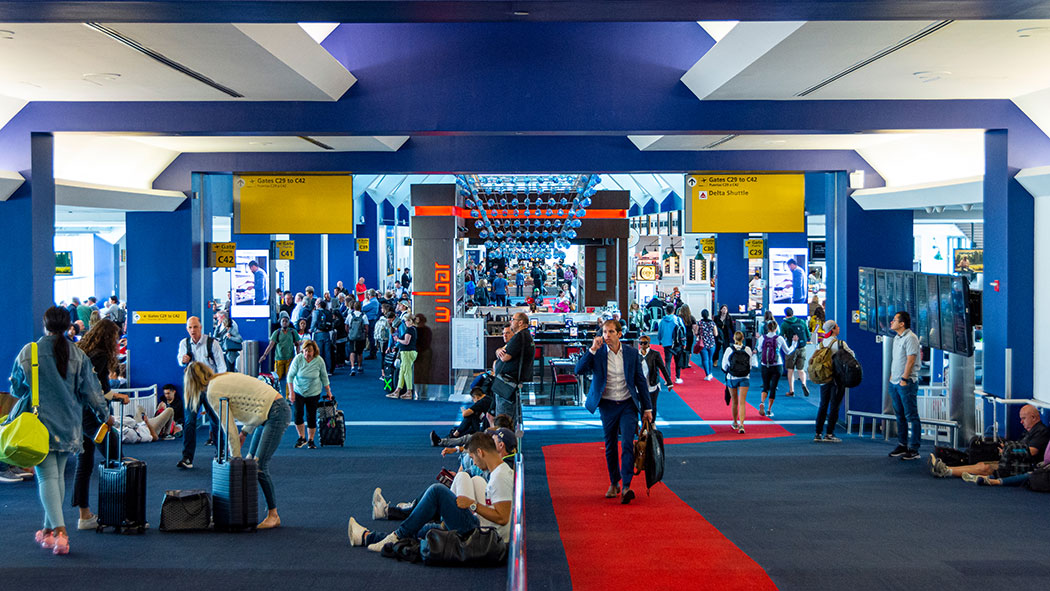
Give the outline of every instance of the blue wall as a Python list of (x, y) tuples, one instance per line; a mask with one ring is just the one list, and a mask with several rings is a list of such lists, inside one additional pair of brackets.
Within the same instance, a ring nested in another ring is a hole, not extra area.
[(370, 196), (366, 195), (363, 199), (363, 210), (359, 218), (364, 222), (356, 226), (357, 237), (370, 239), (370, 251), (366, 253), (357, 253), (357, 275), (353, 279), (354, 283), (358, 277), (364, 277), (367, 286), (379, 289), (383, 287), (379, 275), (379, 242), (385, 239), (385, 233), (381, 237), (378, 216), (379, 205)]
[(114, 246), (96, 235), (93, 239), (93, 252), (95, 276), (93, 292), (99, 300), (100, 304), (107, 301), (108, 297), (115, 294), (117, 290), (115, 278), (114, 259)]
[[(349, 234), (334, 234), (328, 236), (328, 285), (324, 288), (329, 290), (335, 286), (338, 281), (342, 281), (345, 287), (352, 287), (356, 282), (358, 277), (354, 262), (357, 260), (355, 235)], [(374, 248), (374, 238), (369, 246)], [(370, 287), (375, 283), (366, 282)], [(357, 226), (359, 233), (362, 226)]]
[(131, 386), (136, 387), (174, 383), (182, 390), (182, 371), (176, 360), (178, 344), (187, 334), (184, 324), (134, 324), (133, 319), (134, 311), (183, 311), (189, 313), (192, 308), (193, 291), (189, 279), (192, 273), (193, 252), (190, 240), (192, 220), (190, 203), (185, 203), (173, 213), (131, 212), (126, 213), (127, 239), (127, 270), (128, 282), (127, 307), (129, 312), (128, 335), (131, 364)]
[[(302, 291), (308, 286), (313, 286), (316, 296), (322, 295), (325, 288), (323, 284), (322, 267), (321, 235), (293, 234), (289, 238), (295, 241), (295, 258), (289, 263), (289, 287), (296, 292)], [(333, 284), (336, 278), (332, 278)]]
[(747, 234), (739, 233), (718, 233), (716, 237), (716, 257), (715, 308), (712, 314), (716, 314), (722, 305), (727, 305), (731, 314), (739, 315), (739, 305), (746, 305), (748, 301), (748, 260), (745, 255), (744, 244)]

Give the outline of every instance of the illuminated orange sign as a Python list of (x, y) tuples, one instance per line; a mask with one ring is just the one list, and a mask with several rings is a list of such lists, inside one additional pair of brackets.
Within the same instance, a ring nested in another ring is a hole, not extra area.
[(435, 297), (434, 304), (447, 304), (445, 305), (435, 305), (435, 320), (439, 323), (449, 323), (451, 318), (451, 309), (448, 304), (451, 304), (451, 274), (450, 265), (442, 265), (434, 262), (434, 291), (416, 291), (412, 292), (414, 296), (424, 296)]

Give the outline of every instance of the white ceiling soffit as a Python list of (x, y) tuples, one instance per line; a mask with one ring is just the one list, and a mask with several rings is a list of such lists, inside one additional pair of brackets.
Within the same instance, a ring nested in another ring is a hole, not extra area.
[(230, 100), (239, 94), (246, 100), (332, 101), (338, 99), (355, 81), (354, 77), (298, 25), (170, 24), (119, 23), (90, 26), (83, 24), (16, 24), (0, 25), (13, 33), (0, 44), (0, 94), (28, 101), (189, 101)]
[(173, 211), (187, 198), (182, 192), (148, 189), (134, 189), (93, 184), (64, 180), (56, 180), (56, 205), (84, 207), (130, 211), (144, 211), (167, 212)]
[(222, 153), (245, 152), (318, 152), (335, 151), (339, 152), (358, 151), (395, 152), (408, 140), (410, 136), (166, 136), (139, 135), (135, 136), (122, 136), (133, 142), (179, 153)]
[(727, 36), (739, 23), (739, 21), (698, 21), (697, 24), (701, 26), (710, 37), (717, 43)]
[(983, 176), (978, 176), (949, 182), (931, 183), (901, 187), (887, 187), (855, 190), (851, 197), (865, 210), (883, 210), (922, 209), (929, 207), (971, 206), (983, 203)]
[(900, 134), (741, 134), (737, 135), (676, 135), (654, 136), (628, 136), (641, 151), (704, 151), (727, 150), (855, 150), (861, 147), (891, 141)]
[(1013, 101), (1025, 114), (1030, 119), (1047, 135), (1050, 136), (1050, 88), (1041, 90), (1014, 98)]
[[(699, 98), (703, 100), (735, 77), (772, 48), (803, 26), (804, 22), (751, 22), (739, 23), (724, 34), (707, 53), (682, 76), (682, 82)], [(714, 37), (715, 36), (705, 25), (705, 29)], [(714, 33), (723, 33), (720, 29)]]
[(984, 157), (984, 130), (955, 130), (951, 132), (904, 134), (900, 138), (895, 134), (881, 134), (891, 140), (857, 147), (856, 152), (874, 168), (889, 186), (907, 186), (925, 183), (948, 181), (983, 175), (985, 166)]
[(0, 170), (0, 201), (6, 201), (25, 181), (24, 177), (17, 172), (13, 171)]
[(5, 96), (0, 96), (0, 130), (12, 119), (13, 119), (28, 102), (28, 101), (21, 99)]
[(155, 179), (180, 153), (176, 150), (172, 150), (159, 146), (144, 145), (127, 136), (69, 133), (55, 133), (55, 178), (99, 185), (149, 189)]
[(1016, 180), (1034, 197), (1045, 197), (1050, 196), (1050, 166), (1044, 166), (1024, 169), (1015, 175)]
[[(796, 99), (808, 90), (807, 99), (959, 99), (1012, 98), (1050, 87), (1050, 21), (1028, 20), (983, 21), (808, 22), (714, 91), (703, 97), (710, 99)], [(739, 29), (739, 25), (722, 43), (730, 41)]]
[(338, 27), (339, 23), (330, 23), (313, 22), (309, 23), (298, 23), (299, 25), (316, 43), (320, 44)]

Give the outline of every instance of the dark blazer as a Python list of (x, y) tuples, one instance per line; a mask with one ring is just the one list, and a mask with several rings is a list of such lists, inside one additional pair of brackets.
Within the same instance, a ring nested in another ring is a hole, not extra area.
[[(592, 373), (592, 380), (586, 397), (585, 406), (589, 412), (594, 413), (597, 409), (605, 389), (607, 378), (608, 350), (607, 345), (603, 345), (596, 353), (592, 354), (588, 347), (577, 363), (575, 369), (577, 375), (588, 372)], [(647, 384), (641, 368), (641, 358), (637, 350), (625, 344), (621, 343), (624, 365), (624, 371), (627, 389), (638, 411), (651, 410), (652, 406)]]
[(669, 386), (673, 386), (673, 381), (670, 376), (662, 356), (654, 350), (650, 349), (650, 354), (641, 361), (648, 365), (649, 386), (656, 386), (659, 382), (659, 373), (663, 374), (665, 381)]

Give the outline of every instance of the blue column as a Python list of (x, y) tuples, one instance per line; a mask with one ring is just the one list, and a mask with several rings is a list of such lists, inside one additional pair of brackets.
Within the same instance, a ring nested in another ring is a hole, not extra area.
[(127, 212), (126, 217), (127, 239), (128, 311), (129, 371), (132, 387), (139, 387), (172, 383), (181, 387), (183, 373), (176, 360), (178, 342), (187, 335), (184, 324), (135, 324), (134, 316), (135, 311), (181, 311), (193, 314), (194, 289), (190, 278), (193, 272), (192, 217), (192, 204), (186, 201), (174, 212)]
[[(345, 287), (352, 289), (357, 280), (358, 274), (355, 263), (357, 258), (355, 235), (349, 234), (332, 234), (327, 237), (328, 243), (327, 252), (328, 284), (325, 289), (330, 290), (337, 285), (337, 281), (342, 281)], [(373, 287), (374, 283), (368, 282), (366, 277), (366, 285)], [(374, 239), (370, 244), (370, 248), (374, 248)]]
[(727, 305), (731, 314), (739, 314), (739, 305), (746, 305), (748, 301), (748, 278), (747, 260), (744, 249), (744, 241), (748, 235), (741, 233), (718, 233), (716, 237), (716, 270), (715, 295), (716, 309), (712, 312), (716, 314), (721, 305)]
[[(325, 288), (322, 279), (322, 271), (321, 234), (294, 234), (289, 237), (295, 241), (295, 259), (289, 262), (290, 287), (292, 291), (297, 292), (303, 291), (307, 286), (314, 286), (315, 295), (321, 296)], [(344, 279), (344, 286), (352, 287), (353, 282), (347, 284)]]
[(825, 221), (826, 263), (826, 293), (825, 310), (828, 318), (849, 319), (851, 324), (851, 311), (848, 307), (847, 287), (846, 232), (847, 191), (848, 187), (846, 172), (840, 172), (806, 175), (807, 192), (820, 190), (823, 194)]
[(363, 215), (358, 217), (364, 221), (356, 226), (357, 237), (368, 238), (370, 243), (369, 251), (365, 253), (357, 252), (357, 276), (365, 277), (366, 285), (379, 289), (383, 286), (379, 274), (379, 241), (386, 238), (380, 237), (378, 204), (366, 194), (363, 200)]
[[(1008, 166), (1007, 130), (990, 130), (985, 133), (984, 230), (986, 238), (984, 249), (984, 294), (983, 303), (984, 349), (984, 391), (1005, 396), (1007, 372), (1004, 353), (1007, 348), (1012, 350), (1013, 397), (1031, 398), (1033, 383), (1033, 305), (1034, 200), (1012, 177), (1017, 172)], [(995, 291), (989, 284), (998, 280), (999, 290)], [(1016, 425), (1016, 421), (1012, 414), (1007, 425)]]
[(93, 238), (93, 252), (95, 269), (94, 292), (101, 302), (117, 292), (114, 259), (114, 246), (96, 235)]

